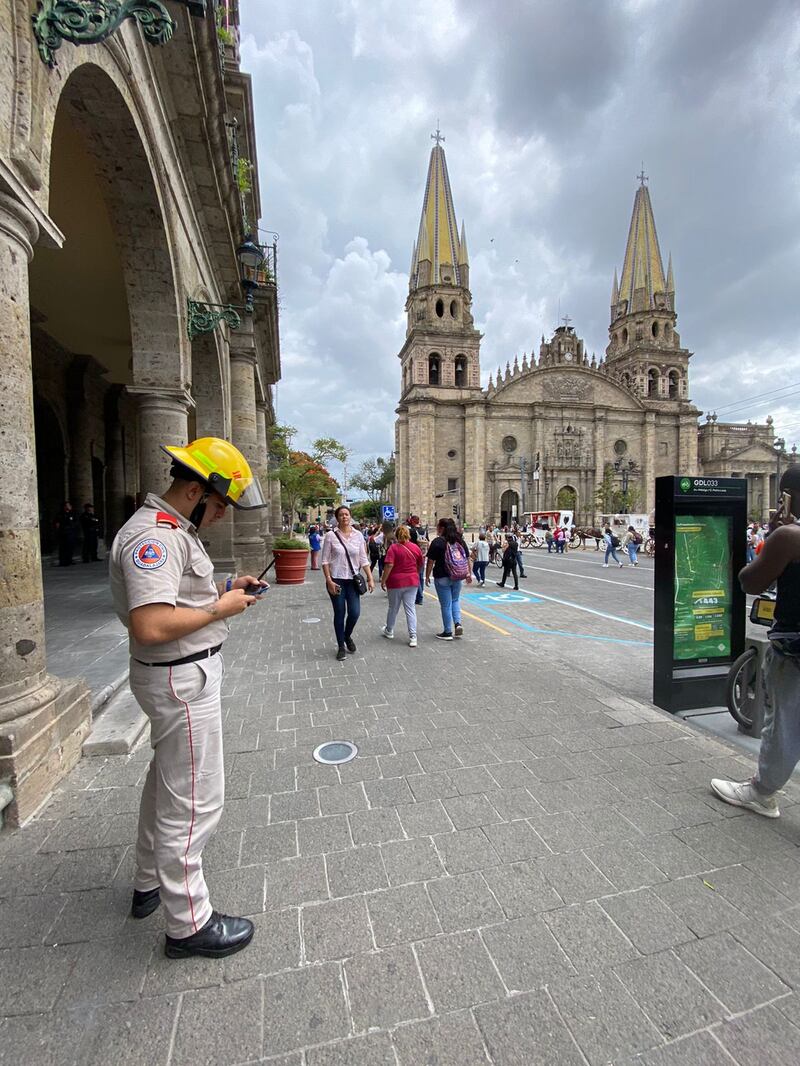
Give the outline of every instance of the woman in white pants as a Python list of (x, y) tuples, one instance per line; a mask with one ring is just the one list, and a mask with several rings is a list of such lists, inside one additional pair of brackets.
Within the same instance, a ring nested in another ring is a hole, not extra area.
[(419, 579), (423, 564), (423, 556), (417, 545), (410, 541), (409, 528), (401, 524), (394, 533), (395, 539), (386, 552), (381, 579), (381, 587), (388, 592), (389, 602), (386, 623), (382, 630), (382, 635), (388, 639), (394, 639), (394, 627), (401, 604), (405, 613), (408, 630), (410, 647), (417, 647), (417, 641), (415, 600), (419, 589)]

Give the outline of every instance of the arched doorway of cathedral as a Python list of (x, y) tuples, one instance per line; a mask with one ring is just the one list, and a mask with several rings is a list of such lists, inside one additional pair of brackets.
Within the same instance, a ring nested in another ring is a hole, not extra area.
[(519, 511), (519, 497), (517, 492), (509, 489), (503, 492), (500, 503), (500, 523), (501, 527), (512, 524), (515, 521), (521, 521), (522, 516)]
[[(186, 403), (181, 401), (186, 372), (188, 342), (183, 339), (175, 275), (144, 123), (135, 117), (111, 76), (92, 62), (77, 67), (66, 80), (55, 111), (50, 139), (47, 213), (65, 236), (62, 248), (36, 246), (29, 270), (33, 394), (48, 401), (50, 412), (39, 402), (35, 424), (40, 527), (43, 548), (52, 550), (52, 522), (63, 500), (69, 498), (78, 514), (86, 503), (94, 504), (108, 543), (143, 495), (142, 489), (162, 488), (167, 463), (156, 447), (163, 440), (186, 440)], [(73, 580), (85, 582), (87, 574), (80, 568)], [(63, 472), (57, 474), (56, 449)]]
[(576, 489), (568, 484), (560, 488), (557, 494), (556, 501), (556, 507), (560, 510), (571, 510), (574, 516), (577, 516), (578, 506), (578, 497)]

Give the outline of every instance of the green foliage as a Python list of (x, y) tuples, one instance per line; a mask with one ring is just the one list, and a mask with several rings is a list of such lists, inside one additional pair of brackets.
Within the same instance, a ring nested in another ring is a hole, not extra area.
[(365, 521), (377, 521), (379, 517), (379, 505), (369, 500), (355, 502), (350, 507), (351, 514), (354, 520), (361, 523)]
[(602, 481), (595, 493), (595, 504), (598, 512), (605, 514), (629, 514), (635, 511), (641, 500), (641, 491), (638, 486), (629, 483), (627, 492), (623, 492), (616, 482), (616, 473), (612, 464), (606, 464)]
[(324, 462), (347, 454), (343, 444), (331, 438), (324, 438), (314, 441), (311, 454), (293, 450), (291, 446), (298, 430), (288, 425), (277, 425), (272, 428), (270, 440), (270, 453), (277, 462), (271, 471), (271, 476), (280, 482), (281, 487), (282, 505), (292, 516), (299, 513), (300, 505), (313, 507), (323, 502), (334, 502), (339, 496), (339, 486), (325, 467)]
[(235, 39), (233, 34), (229, 30), (219, 25), (216, 30), (218, 39), (224, 44), (231, 47), (235, 44)]
[(346, 463), (350, 454), (349, 450), (340, 442), (333, 438), (320, 438), (312, 442), (312, 454), (318, 462), (329, 461), (334, 460), (342, 463)]
[(309, 550), (309, 545), (305, 542), (289, 536), (282, 536), (274, 538), (273, 549), (282, 550)]
[(239, 157), (236, 162), (236, 178), (238, 189), (243, 194), (249, 193), (252, 189), (252, 165), (249, 159), (243, 157)]
[(394, 482), (395, 472), (394, 460), (381, 457), (365, 461), (352, 477), (350, 483), (351, 487), (365, 493), (369, 502), (375, 507), (375, 512), (377, 515), (377, 505), (384, 501), (386, 489)]

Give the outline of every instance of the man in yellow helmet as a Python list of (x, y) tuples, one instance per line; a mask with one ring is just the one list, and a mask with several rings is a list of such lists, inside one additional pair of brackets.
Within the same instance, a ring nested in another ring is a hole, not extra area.
[(145, 918), (163, 902), (166, 916), (166, 955), (172, 958), (192, 956), (222, 957), (244, 948), (253, 937), (254, 925), (245, 918), (226, 916), (212, 909), (202, 869), (202, 852), (222, 814), (224, 786), (220, 689), (223, 671), (220, 649), (229, 632), (228, 619), (244, 612), (257, 598), (246, 590), (269, 587), (248, 574), (218, 586), (213, 579), (213, 566), (198, 533), (224, 516), (226, 507), (253, 508), (267, 506), (260, 487), (243, 455), (229, 442), (216, 438), (201, 438), (184, 447), (165, 446), (172, 459), (172, 482), (162, 498), (151, 493), (115, 537), (109, 557), (111, 586), (116, 612), (130, 632), (130, 689), (150, 721), (153, 754), (141, 799), (132, 908), (133, 918)]

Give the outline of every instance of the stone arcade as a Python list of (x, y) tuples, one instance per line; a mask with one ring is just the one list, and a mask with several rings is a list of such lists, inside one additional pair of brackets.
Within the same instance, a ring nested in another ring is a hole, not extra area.
[(621, 276), (614, 275), (608, 343), (604, 360), (590, 356), (566, 317), (547, 341), (542, 335), (538, 357), (516, 357), (480, 388), (480, 332), (474, 327), (465, 226), (458, 229), (444, 151), (437, 132), (430, 159), (418, 236), (413, 249), (409, 285), (407, 338), (401, 350), (401, 394), (395, 430), (395, 502), (401, 514), (416, 512), (425, 524), (454, 513), (472, 529), (488, 519), (505, 523), (527, 511), (571, 507), (579, 523), (593, 523), (597, 514), (596, 493), (604, 481), (631, 494), (637, 510), (653, 511), (655, 477), (673, 472), (746, 476), (750, 484), (749, 511), (763, 518), (775, 494), (776, 457), (771, 419), (765, 426), (722, 425), (713, 418), (697, 429), (698, 409), (689, 401), (689, 353), (677, 330), (675, 286), (671, 258), (665, 273), (646, 178), (642, 174), (635, 196)]
[[(82, 680), (64, 680), (47, 673), (41, 557), (53, 548), (52, 522), (63, 501), (95, 503), (108, 542), (146, 491), (164, 486), (169, 465), (158, 444), (210, 434), (230, 437), (253, 463), (266, 487), (268, 426), (274, 421), (271, 388), (280, 374), (274, 237), (246, 271), (241, 246), (260, 218), (251, 79), (239, 69), (237, 0), (211, 5), (199, 0), (163, 4), (172, 34), (157, 48), (134, 16), (74, 44), (55, 33), (56, 49), (32, 29), (31, 14), (46, 9), (27, 0), (0, 0), (0, 343), (4, 363), (0, 399), (0, 781), (11, 782), (15, 798), (5, 815), (11, 825), (28, 819), (77, 759), (91, 724), (87, 688)], [(212, 556), (224, 566), (260, 566), (280, 512), (277, 492), (270, 512), (231, 514), (211, 542)], [(258, 282), (252, 315), (243, 311), (242, 282)]]

